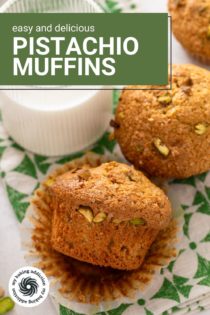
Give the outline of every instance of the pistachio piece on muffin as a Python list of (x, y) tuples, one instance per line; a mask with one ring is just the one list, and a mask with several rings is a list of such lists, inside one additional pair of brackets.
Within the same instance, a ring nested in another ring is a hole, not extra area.
[(183, 46), (187, 51), (196, 57), (201, 61), (205, 63), (210, 64), (210, 0), (169, 0), (169, 11), (172, 17), (173, 27), (173, 32), (177, 39)]
[(128, 161), (134, 164), (137, 169), (144, 169), (147, 173), (157, 177), (168, 178), (185, 178), (202, 173), (210, 169), (210, 72), (204, 69), (191, 65), (173, 65), (172, 90), (167, 91), (147, 90), (134, 90), (135, 86), (132, 87), (133, 90), (124, 90), (121, 95), (116, 113), (115, 121), (120, 127), (115, 129), (115, 138), (118, 142), (124, 155)]
[(142, 173), (127, 165), (115, 162), (109, 162), (88, 170), (88, 177), (81, 178), (81, 170), (73, 173), (68, 172), (58, 177), (53, 185), (48, 188), (51, 194), (53, 213), (52, 235), (51, 240), (53, 248), (57, 251), (81, 261), (87, 262), (96, 265), (109, 267), (124, 270), (130, 270), (138, 268), (142, 263), (150, 247), (160, 230), (165, 228), (169, 224), (171, 217), (171, 207), (168, 199), (162, 190), (149, 181)]

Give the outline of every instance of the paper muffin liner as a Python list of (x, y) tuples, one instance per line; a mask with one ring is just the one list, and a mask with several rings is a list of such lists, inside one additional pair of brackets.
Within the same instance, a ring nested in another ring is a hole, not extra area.
[(50, 197), (47, 189), (56, 177), (70, 170), (83, 167), (85, 165), (89, 167), (95, 167), (110, 160), (104, 156), (103, 157), (93, 153), (89, 153), (81, 158), (72, 161), (60, 167), (51, 173), (35, 192), (33, 196), (21, 228), (22, 243), (27, 264), (40, 268), (48, 276), (50, 283), (50, 294), (55, 302), (75, 311), (82, 313), (91, 314), (117, 307), (121, 304), (134, 302), (139, 298), (146, 287), (152, 284), (156, 276), (164, 266), (177, 256), (181, 237), (179, 235), (180, 227), (183, 223), (180, 215), (181, 209), (180, 205), (174, 197), (166, 185), (160, 184), (169, 196), (174, 212), (174, 217), (169, 225), (165, 230), (161, 231), (149, 251), (142, 266), (138, 270), (126, 271), (114, 270), (110, 268), (97, 267), (87, 263), (81, 262), (57, 252), (52, 249), (50, 240), (51, 236), (52, 211), (50, 205)]

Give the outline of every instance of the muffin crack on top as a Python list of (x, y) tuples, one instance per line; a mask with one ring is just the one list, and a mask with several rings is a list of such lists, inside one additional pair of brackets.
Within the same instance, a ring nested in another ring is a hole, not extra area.
[(202, 173), (210, 169), (210, 73), (206, 70), (193, 65), (173, 65), (172, 78), (172, 91), (138, 90), (123, 90), (119, 102), (114, 123), (110, 124), (114, 127), (114, 135), (119, 144), (124, 155), (136, 168), (145, 170), (149, 174), (159, 177), (168, 178), (185, 178)]

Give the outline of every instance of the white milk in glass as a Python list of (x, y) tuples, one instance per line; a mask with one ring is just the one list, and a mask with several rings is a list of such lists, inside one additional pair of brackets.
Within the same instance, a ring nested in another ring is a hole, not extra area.
[(10, 91), (4, 91), (5, 94), (13, 101), (25, 107), (29, 107), (34, 109), (46, 111), (51, 111), (60, 110), (77, 106), (91, 98), (98, 92), (92, 89), (88, 90), (81, 90), (77, 89), (75, 90), (24, 90), (18, 91), (14, 90)]

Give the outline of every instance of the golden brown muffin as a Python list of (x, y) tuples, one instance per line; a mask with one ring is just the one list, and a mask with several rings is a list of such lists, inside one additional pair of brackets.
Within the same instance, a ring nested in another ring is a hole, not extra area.
[(172, 16), (173, 27), (173, 31), (176, 37), (187, 50), (190, 53), (205, 63), (210, 64), (210, 0), (169, 0), (169, 10)]
[(142, 168), (148, 173), (154, 176), (166, 178), (185, 178), (202, 173), (210, 169), (210, 72), (201, 68), (191, 65), (173, 65), (172, 90), (167, 91), (141, 90), (124, 90), (121, 95), (116, 114), (115, 121), (111, 123), (115, 128), (115, 136), (126, 158), (138, 168)]
[(136, 269), (141, 265), (148, 250), (160, 230), (167, 226), (171, 217), (171, 208), (168, 199), (160, 188), (151, 183), (142, 173), (127, 165), (114, 162), (105, 163), (95, 168), (76, 170), (73, 172), (69, 172), (59, 177), (51, 187), (53, 213), (52, 236), (51, 241), (54, 249), (66, 255), (82, 261), (101, 266), (106, 266), (118, 269)]

